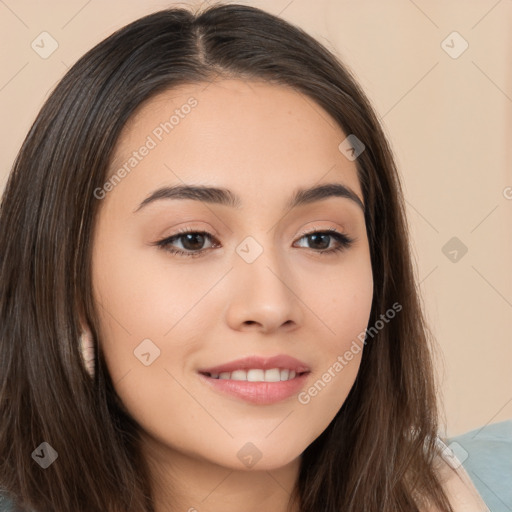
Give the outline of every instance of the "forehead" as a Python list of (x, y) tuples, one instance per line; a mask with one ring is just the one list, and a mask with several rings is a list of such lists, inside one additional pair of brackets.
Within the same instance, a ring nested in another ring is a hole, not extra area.
[(348, 160), (338, 147), (346, 136), (332, 117), (310, 98), (289, 87), (265, 82), (229, 79), (209, 83), (187, 84), (160, 93), (141, 106), (124, 127), (115, 150), (110, 170), (110, 176), (123, 166), (130, 171), (125, 185), (116, 188), (141, 192), (157, 185), (180, 183), (205, 183), (231, 187), (241, 196), (262, 191), (266, 197), (282, 194), (289, 195), (289, 191), (297, 186), (310, 186), (316, 183), (338, 181), (348, 186), (362, 198), (355, 162)]

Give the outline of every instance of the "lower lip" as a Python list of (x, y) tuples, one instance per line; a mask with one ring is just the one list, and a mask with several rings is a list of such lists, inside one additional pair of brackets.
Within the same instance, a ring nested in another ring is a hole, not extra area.
[(257, 382), (241, 381), (226, 379), (215, 379), (199, 373), (201, 380), (218, 392), (236, 397), (250, 403), (261, 405), (267, 405), (277, 403), (291, 397), (299, 392), (304, 386), (308, 374), (307, 372), (287, 381), (271, 382)]

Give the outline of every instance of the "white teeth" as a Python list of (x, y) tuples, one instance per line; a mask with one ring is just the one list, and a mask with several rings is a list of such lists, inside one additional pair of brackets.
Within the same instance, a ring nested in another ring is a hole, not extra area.
[(265, 381), (268, 382), (278, 382), (281, 380), (280, 377), (280, 370), (276, 368), (272, 369), (270, 369), (265, 371)]
[(247, 372), (247, 380), (251, 382), (265, 381), (264, 374), (264, 370), (260, 369), (252, 369), (248, 371)]
[(247, 381), (247, 372), (243, 370), (236, 370), (231, 373), (231, 380)]
[(273, 382), (286, 381), (295, 378), (296, 374), (295, 370), (273, 368), (273, 369), (264, 370), (260, 369), (240, 370), (236, 370), (232, 372), (228, 372), (214, 373), (210, 374), (210, 378), (230, 380), (256, 382)]

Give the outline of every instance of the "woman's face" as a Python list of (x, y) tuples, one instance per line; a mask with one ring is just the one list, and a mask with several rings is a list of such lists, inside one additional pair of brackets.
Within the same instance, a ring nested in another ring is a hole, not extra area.
[[(361, 334), (368, 325), (373, 291), (372, 271), (363, 210), (356, 200), (364, 201), (354, 161), (338, 148), (346, 136), (327, 113), (311, 100), (289, 88), (266, 83), (225, 80), (208, 84), (187, 85), (161, 94), (146, 104), (126, 126), (116, 148), (109, 180), (95, 194), (101, 203), (94, 239), (93, 266), (93, 292), (99, 314), (99, 341), (116, 391), (143, 431), (143, 436), (163, 453), (186, 456), (232, 468), (274, 469), (292, 462), (324, 431), (344, 402), (358, 372), (361, 356)], [(327, 184), (339, 185), (351, 190), (357, 199), (335, 194), (296, 193)], [(172, 187), (202, 187), (203, 192), (178, 192)], [(324, 233), (331, 229), (353, 240), (349, 246), (335, 234)]]

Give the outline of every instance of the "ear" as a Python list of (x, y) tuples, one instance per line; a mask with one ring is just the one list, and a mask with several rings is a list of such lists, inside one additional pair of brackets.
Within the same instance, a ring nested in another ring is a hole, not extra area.
[(95, 364), (95, 348), (91, 330), (85, 321), (80, 316), (81, 334), (79, 342), (79, 346), (83, 361), (87, 371), (94, 378)]

